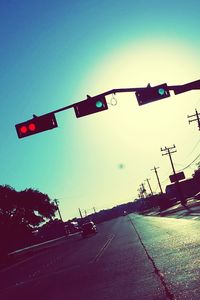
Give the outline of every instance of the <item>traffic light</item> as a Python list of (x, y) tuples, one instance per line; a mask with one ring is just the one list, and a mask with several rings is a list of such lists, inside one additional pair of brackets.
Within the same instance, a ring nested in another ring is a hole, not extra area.
[(21, 138), (22, 138), (48, 130), (58, 127), (56, 119), (54, 114), (48, 114), (42, 116), (31, 118), (33, 119), (28, 120), (25, 122), (18, 124), (15, 125), (18, 137)]
[(74, 106), (74, 110), (77, 118), (85, 116), (91, 114), (99, 112), (105, 110), (109, 109), (108, 108), (105, 96), (98, 96), (94, 97), (88, 97), (88, 99), (77, 103)]
[(167, 84), (162, 84), (160, 85), (152, 87), (150, 86), (145, 87), (147, 88), (141, 89), (135, 93), (139, 105), (143, 105), (154, 101), (160, 100), (165, 98), (170, 97), (170, 95)]

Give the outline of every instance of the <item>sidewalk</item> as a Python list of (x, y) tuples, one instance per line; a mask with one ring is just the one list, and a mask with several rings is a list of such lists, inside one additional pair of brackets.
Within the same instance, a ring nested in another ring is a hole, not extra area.
[(183, 206), (182, 206), (180, 202), (177, 203), (173, 206), (165, 210), (161, 211), (157, 210), (158, 211), (150, 211), (146, 213), (144, 213), (144, 215), (153, 216), (168, 217), (172, 216), (181, 218), (182, 217), (193, 217), (200, 218), (200, 200), (196, 200), (192, 198), (188, 200), (187, 205), (188, 209), (187, 209)]

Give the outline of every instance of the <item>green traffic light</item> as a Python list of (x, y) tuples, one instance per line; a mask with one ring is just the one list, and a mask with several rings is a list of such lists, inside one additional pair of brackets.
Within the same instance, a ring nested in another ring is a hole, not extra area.
[(161, 96), (165, 94), (165, 89), (164, 88), (160, 88), (159, 87), (158, 92)]
[(97, 108), (102, 108), (103, 106), (103, 102), (99, 100), (95, 102), (97, 103), (95, 104)]

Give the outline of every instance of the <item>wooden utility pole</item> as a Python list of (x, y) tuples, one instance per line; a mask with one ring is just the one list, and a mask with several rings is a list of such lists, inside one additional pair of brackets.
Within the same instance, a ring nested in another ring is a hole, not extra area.
[(157, 170), (159, 167), (155, 167), (154, 165), (154, 169), (150, 169), (155, 172), (157, 178), (158, 184), (162, 195), (163, 193), (163, 192), (160, 181)]
[(61, 221), (63, 222), (63, 221), (60, 210), (59, 208), (57, 199), (53, 200), (55, 201), (58, 211), (59, 215)]
[(80, 207), (79, 209), (80, 217), (83, 218)]
[(167, 155), (169, 155), (170, 161), (174, 175), (176, 176), (176, 174), (174, 166), (172, 159), (171, 154), (177, 152), (177, 150), (173, 150), (175, 151), (172, 150), (176, 148), (176, 147), (174, 144), (173, 147), (167, 147), (169, 148), (165, 147), (163, 150), (161, 147), (161, 151), (165, 151), (167, 153), (162, 154), (162, 156)]
[(153, 194), (153, 192), (149, 181), (150, 179), (151, 178), (147, 178), (146, 180), (148, 184), (151, 194), (152, 196)]
[(141, 192), (144, 198), (145, 197), (147, 196), (146, 190), (143, 183), (141, 185)]
[(181, 204), (185, 207), (187, 208), (185, 200), (180, 186), (179, 180), (178, 180), (176, 172), (174, 166), (172, 159), (171, 154), (177, 152), (177, 150), (172, 151), (177, 147), (174, 144), (173, 147), (167, 147), (169, 148), (165, 147), (163, 150), (161, 147), (161, 151), (165, 151), (167, 153), (162, 154), (162, 156), (167, 155), (169, 155), (170, 161), (174, 175), (175, 179), (175, 183), (177, 190), (177, 194), (180, 199)]
[(196, 117), (196, 119), (189, 120), (189, 124), (194, 121), (197, 121), (199, 130), (200, 130), (200, 116), (199, 118), (200, 112), (199, 114), (196, 108), (195, 110), (195, 114), (190, 116), (188, 116), (186, 117), (191, 118)]
[(141, 191), (141, 187), (137, 190), (138, 192), (138, 197), (141, 198), (142, 196)]

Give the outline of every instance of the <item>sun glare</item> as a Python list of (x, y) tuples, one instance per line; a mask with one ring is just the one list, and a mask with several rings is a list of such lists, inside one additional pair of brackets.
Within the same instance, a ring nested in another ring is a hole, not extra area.
[[(199, 79), (200, 60), (197, 53), (185, 43), (172, 40), (147, 39), (139, 41), (136, 43), (131, 43), (116, 50), (108, 55), (100, 62), (96, 66), (96, 68), (89, 72), (84, 84), (84, 86), (88, 88), (88, 92), (94, 95), (116, 88), (141, 87), (145, 87), (149, 82), (152, 86), (166, 83), (169, 85), (184, 84), (184, 83)], [(132, 98), (127, 94), (117, 94), (116, 98), (123, 97), (123, 99)], [(133, 100), (133, 104), (135, 103), (134, 109), (138, 110), (137, 100)], [(127, 113), (132, 115), (132, 109), (130, 112), (126, 112), (125, 117), (127, 121)], [(183, 99), (185, 96), (189, 97), (189, 94), (182, 94)], [(169, 100), (164, 100), (163, 104), (171, 101)], [(151, 105), (149, 105), (147, 109), (152, 110)], [(109, 123), (112, 124), (112, 121), (109, 117)], [(188, 103), (186, 100), (185, 104), (187, 107)], [(172, 91), (170, 95), (174, 95)], [(133, 94), (133, 99), (136, 97)], [(159, 109), (159, 104), (156, 108)], [(155, 115), (155, 120), (158, 118)], [(107, 97), (110, 99), (113, 97)]]
[[(187, 114), (190, 113), (192, 105), (197, 101), (196, 95), (194, 98), (191, 93), (185, 93), (180, 96), (175, 96), (171, 91), (171, 97), (155, 103), (139, 106), (134, 93), (118, 94), (113, 96), (119, 101), (116, 107), (109, 105), (109, 111), (100, 114), (92, 117), (92, 124), (89, 120), (84, 123), (87, 127), (88, 139), (94, 146), (93, 151), (105, 153), (105, 157), (109, 160), (109, 164), (120, 163), (122, 156), (127, 167), (126, 170), (127, 178), (134, 176), (135, 168), (137, 171), (137, 178), (142, 177), (146, 169), (148, 170), (161, 158), (160, 147), (184, 144), (185, 153), (190, 151), (191, 146), (185, 140), (188, 136), (188, 132), (189, 128), (187, 120)], [(173, 41), (143, 40), (136, 44), (132, 44), (122, 47), (106, 57), (100, 62), (96, 66), (88, 75), (84, 82), (84, 87), (87, 87), (92, 96), (115, 88), (144, 87), (149, 83), (153, 86), (165, 83), (169, 85), (183, 84), (195, 80), (199, 79), (200, 61), (196, 52), (186, 44)], [(102, 141), (99, 149), (100, 137), (95, 132), (102, 132)], [(165, 159), (162, 163), (169, 167), (169, 162)], [(111, 95), (107, 99), (109, 103), (113, 100)]]
[(134, 86), (141, 85), (143, 86), (149, 83), (153, 84), (157, 84), (168, 81), (170, 83), (181, 84), (188, 80), (198, 79), (200, 63), (194, 50), (190, 48), (186, 44), (173, 41), (153, 40), (145, 40), (134, 44), (128, 45), (117, 50), (106, 57), (101, 61), (99, 65), (97, 63), (96, 70), (91, 71), (94, 74), (88, 74), (89, 87), (95, 87), (103, 90), (107, 87), (112, 88)]

